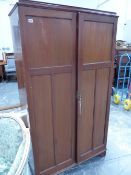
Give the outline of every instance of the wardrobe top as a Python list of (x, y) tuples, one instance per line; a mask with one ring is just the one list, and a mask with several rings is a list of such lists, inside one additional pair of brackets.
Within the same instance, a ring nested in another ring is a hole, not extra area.
[(49, 9), (60, 10), (74, 12), (83, 12), (87, 13), (88, 11), (88, 13), (99, 14), (110, 16), (118, 17), (115, 12), (111, 12), (98, 10), (85, 8), (79, 7), (70, 6), (66, 5), (55, 4), (51, 3), (41, 2), (29, 0), (18, 0), (20, 1), (16, 3), (11, 11), (10, 10), (9, 16), (11, 15), (17, 6), (20, 7), (18, 6), (31, 7), (38, 8)]

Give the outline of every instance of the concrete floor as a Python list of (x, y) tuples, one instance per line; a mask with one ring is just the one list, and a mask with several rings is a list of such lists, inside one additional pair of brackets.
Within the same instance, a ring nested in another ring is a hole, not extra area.
[(20, 103), (19, 100), (18, 85), (16, 81), (12, 82), (0, 82), (0, 107), (11, 106), (11, 105), (15, 105)]
[[(83, 163), (75, 166), (75, 167), (69, 169), (62, 173), (59, 174), (62, 175), (131, 175), (131, 111), (126, 111), (124, 110), (122, 105), (117, 106), (111, 103), (110, 114), (109, 127), (108, 134), (107, 151), (107, 152), (105, 157), (97, 157)], [(18, 97), (17, 84), (14, 84), (14, 81), (13, 83), (1, 84), (0, 82), (0, 103), (4, 104), (4, 105), (8, 104), (8, 100), (10, 104), (13, 103), (13, 104), (19, 101)], [(1, 111), (0, 114), (15, 114), (19, 116), (21, 112), (20, 110), (15, 110), (17, 111), (10, 110), (12, 111)], [(3, 99), (7, 99), (5, 100), (1, 100), (1, 96)], [(3, 89), (2, 87), (7, 87)], [(9, 95), (12, 94), (14, 95)]]
[(126, 111), (124, 110), (122, 105), (117, 106), (113, 104), (111, 104), (110, 113), (109, 128), (108, 133), (107, 152), (105, 157), (97, 157), (85, 162), (70, 169), (59, 175), (131, 175), (131, 111)]

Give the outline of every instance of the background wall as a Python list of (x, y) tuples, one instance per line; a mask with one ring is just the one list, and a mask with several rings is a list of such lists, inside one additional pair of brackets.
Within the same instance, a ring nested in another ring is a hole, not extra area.
[(98, 9), (110, 11), (113, 11), (117, 12), (118, 16), (119, 16), (117, 30), (117, 39), (126, 40), (126, 41), (131, 42), (131, 31), (130, 33), (131, 29), (131, 0), (108, 0), (108, 1), (99, 7)]
[[(131, 4), (131, 0), (44, 0), (46, 2), (53, 3), (55, 3), (74, 6), (89, 8), (96, 9), (111, 11), (117, 12), (118, 16), (119, 14), (118, 26), (117, 35), (117, 39), (126, 40), (129, 42), (131, 42), (131, 9), (130, 11)], [(11, 34), (10, 23), (8, 15), (9, 12), (13, 6), (14, 3), (15, 5), (16, 0), (0, 0), (0, 43), (0, 51), (2, 48), (6, 51), (7, 50), (12, 51), (12, 41)], [(39, 0), (39, 1), (43, 1), (43, 0)]]
[(40, 1), (49, 2), (50, 3), (54, 3), (68, 5), (81, 7), (90, 8), (96, 8), (98, 1), (99, 0), (44, 0), (46, 1), (42, 0), (38, 0)]
[(10, 3), (7, 1), (0, 1), (0, 49), (2, 49), (6, 51), (7, 50), (12, 50), (12, 40), (10, 27), (10, 23), (9, 19), (8, 14), (12, 6), (8, 4)]

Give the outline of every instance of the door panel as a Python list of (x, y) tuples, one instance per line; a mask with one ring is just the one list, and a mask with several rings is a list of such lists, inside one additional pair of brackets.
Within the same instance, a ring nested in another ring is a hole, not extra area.
[(78, 119), (77, 126), (78, 124), (77, 132), (78, 136), (77, 141), (77, 161), (83, 161), (101, 153), (106, 150), (106, 142), (105, 142), (107, 134), (108, 118), (109, 114), (110, 96), (111, 79), (112, 71), (112, 46), (114, 39), (114, 29), (115, 19), (105, 16), (92, 14), (80, 13), (79, 15), (79, 19), (78, 50), (78, 100), (77, 104), (78, 108)]
[(22, 15), (24, 14), (23, 18), (24, 20), (23, 29), (24, 37), (23, 35), (25, 46), (24, 44), (26, 63), (26, 69), (28, 76), (29, 81), (28, 88), (29, 93), (32, 98), (28, 98), (29, 102), (28, 103), (32, 106), (29, 108), (31, 127), (34, 126), (34, 134), (32, 134), (34, 154), (36, 164), (37, 174), (53, 174), (57, 171), (71, 165), (75, 162), (75, 127), (76, 129), (75, 120), (75, 112), (76, 108), (75, 99), (76, 86), (75, 81), (76, 68), (75, 61), (76, 57), (75, 53), (76, 49), (76, 13), (51, 10), (28, 8), (22, 8)]
[(92, 149), (92, 141), (93, 123), (93, 115), (94, 101), (94, 97), (95, 79), (95, 72), (94, 70), (91, 70), (87, 71), (83, 71), (82, 73), (81, 80), (82, 78), (81, 85), (81, 93), (82, 97), (81, 106), (82, 110), (81, 108), (82, 115), (81, 115), (79, 120), (80, 122), (80, 146), (81, 154), (82, 154), (86, 153)]
[(55, 75), (54, 80), (54, 85), (55, 103), (55, 138), (56, 146), (55, 144), (56, 153), (55, 151), (56, 157), (56, 163), (58, 164), (67, 160), (72, 157), (72, 142), (74, 142), (74, 138), (72, 136), (72, 128), (73, 130), (75, 120), (74, 120), (72, 108), (72, 98), (74, 98), (72, 95), (72, 79), (70, 74), (68, 73), (63, 74)]
[(98, 62), (109, 61), (111, 60), (111, 56), (112, 42), (112, 34), (113, 24), (101, 22), (86, 21), (86, 19), (83, 24), (82, 43), (82, 48), (83, 60), (83, 64), (92, 63)]
[(94, 122), (94, 133), (93, 138), (94, 142), (93, 143), (93, 147), (94, 149), (104, 144), (104, 133), (105, 121), (106, 111), (107, 101), (108, 89), (109, 73), (109, 68), (105, 68), (97, 70), (96, 77), (96, 84), (95, 101), (96, 106), (95, 104)]
[[(73, 61), (73, 55), (72, 50), (73, 50), (72, 29), (72, 20), (65, 19), (59, 18), (61, 19), (50, 18), (30, 17), (32, 16), (26, 18), (27, 28), (28, 26), (28, 31), (30, 31), (30, 36), (31, 36), (29, 40), (27, 40), (28, 44), (28, 49), (32, 51), (33, 52), (28, 52), (27, 54), (29, 65), (32, 69), (34, 67), (36, 68), (43, 67), (56, 66), (67, 65), (71, 65)], [(29, 20), (33, 20), (33, 23), (30, 23)], [(33, 27), (36, 30), (32, 30)]]
[(36, 118), (35, 121), (36, 122), (37, 138), (38, 141), (37, 146), (39, 150), (40, 156), (39, 154), (40, 169), (43, 170), (43, 168), (46, 169), (52, 166), (54, 166), (55, 162), (54, 148), (53, 129), (52, 109), (51, 94), (51, 78), (48, 74), (47, 76), (34, 76), (32, 79), (32, 86), (34, 103), (35, 113)]

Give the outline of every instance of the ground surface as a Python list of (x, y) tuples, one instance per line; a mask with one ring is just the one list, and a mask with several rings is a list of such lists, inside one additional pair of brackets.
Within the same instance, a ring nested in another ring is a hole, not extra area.
[(8, 83), (4, 82), (0, 82), (0, 107), (10, 106), (13, 105), (19, 104), (19, 99), (18, 86), (16, 81), (12, 82), (6, 82)]
[(131, 111), (126, 111), (124, 110), (122, 105), (117, 106), (113, 104), (111, 104), (110, 113), (109, 128), (108, 133), (107, 152), (105, 157), (97, 157), (83, 163), (74, 167), (69, 170), (65, 171), (66, 172), (59, 174), (62, 175), (131, 175)]

